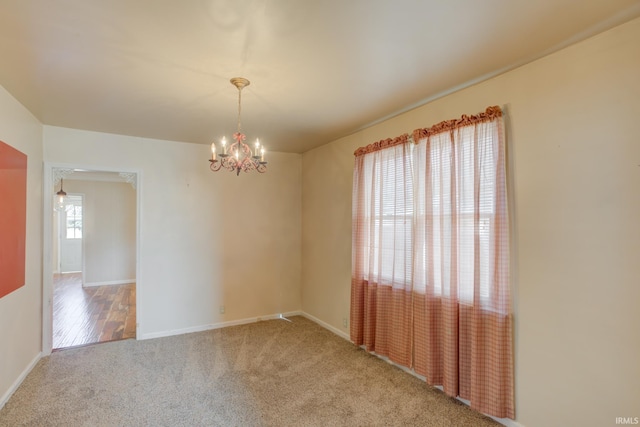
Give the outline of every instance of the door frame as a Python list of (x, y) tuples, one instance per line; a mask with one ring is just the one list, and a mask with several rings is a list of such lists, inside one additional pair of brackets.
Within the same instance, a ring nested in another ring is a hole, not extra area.
[(100, 166), (51, 162), (45, 161), (43, 175), (43, 260), (42, 319), (42, 354), (46, 356), (52, 353), (53, 329), (53, 268), (52, 264), (53, 246), (53, 223), (54, 219), (53, 210), (54, 182), (53, 173), (54, 169), (68, 169), (86, 171), (123, 173), (133, 177), (136, 190), (136, 321), (136, 340), (139, 335), (140, 324), (139, 320), (141, 316), (143, 307), (142, 301), (144, 297), (144, 289), (140, 265), (142, 199), (142, 170), (122, 168), (112, 168)]

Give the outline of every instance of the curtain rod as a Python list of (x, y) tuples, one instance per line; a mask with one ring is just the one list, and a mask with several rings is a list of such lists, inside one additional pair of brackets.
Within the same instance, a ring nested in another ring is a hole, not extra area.
[(358, 156), (408, 142), (415, 144), (422, 138), (448, 131), (461, 127), (494, 120), (502, 116), (502, 109), (498, 106), (490, 106), (483, 112), (473, 115), (469, 115), (463, 114), (460, 118), (442, 121), (430, 127), (415, 129), (410, 136), (406, 133), (397, 137), (381, 140), (355, 150), (354, 156)]

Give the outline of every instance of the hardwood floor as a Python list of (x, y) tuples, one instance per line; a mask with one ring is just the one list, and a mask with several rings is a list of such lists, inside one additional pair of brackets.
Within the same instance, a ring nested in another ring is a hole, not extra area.
[(87, 344), (132, 338), (136, 337), (136, 301), (135, 284), (100, 286), (83, 288), (81, 284), (81, 273), (54, 274), (53, 307), (53, 349), (78, 346)]

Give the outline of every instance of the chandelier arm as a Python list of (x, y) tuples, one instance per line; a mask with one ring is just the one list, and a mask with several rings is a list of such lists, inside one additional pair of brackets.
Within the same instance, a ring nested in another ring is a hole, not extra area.
[(237, 163), (235, 158), (232, 156), (230, 157), (228, 157), (224, 160), (226, 160), (225, 164), (225, 168), (230, 171), (234, 171), (236, 167)]

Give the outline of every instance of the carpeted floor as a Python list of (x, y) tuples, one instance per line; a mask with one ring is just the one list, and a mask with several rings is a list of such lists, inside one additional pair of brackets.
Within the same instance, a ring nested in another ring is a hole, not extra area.
[(203, 332), (143, 341), (126, 340), (55, 352), (39, 362), (0, 412), (0, 426), (350, 426), (494, 426), (498, 424), (397, 368), (367, 353), (303, 317), (296, 316), (291, 321), (275, 320)]

